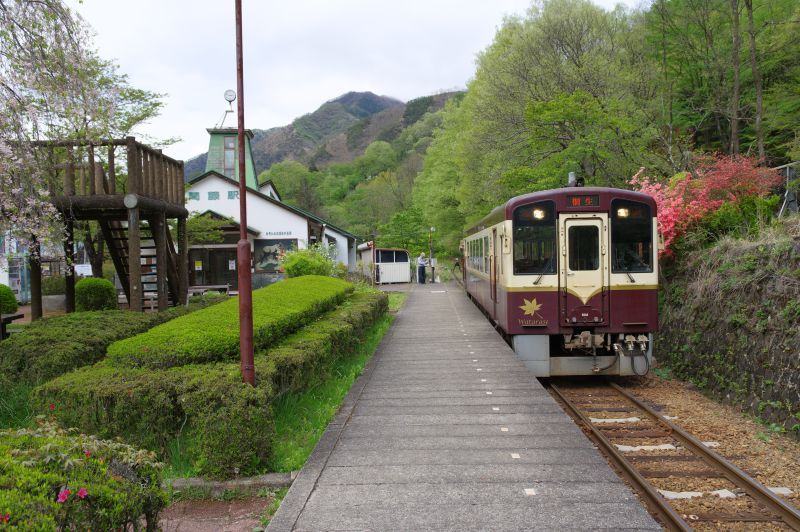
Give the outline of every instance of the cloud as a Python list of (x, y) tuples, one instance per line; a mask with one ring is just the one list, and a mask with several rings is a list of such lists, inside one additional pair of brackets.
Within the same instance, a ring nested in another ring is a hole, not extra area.
[[(295, 118), (348, 91), (369, 91), (405, 100), (465, 86), (474, 73), (474, 57), (491, 42), (505, 15), (525, 13), (530, 0), (407, 0), (401, 3), (384, 0), (292, 0), (287, 2), (243, 1), (246, 127), (263, 129), (288, 124)], [(169, 94), (163, 114), (141, 130), (157, 138), (180, 136), (184, 141), (167, 149), (169, 155), (183, 160), (207, 150), (206, 128), (214, 126), (227, 106), (222, 96), (227, 88), (235, 89), (234, 1), (210, 0), (138, 0), (134, 3), (111, 0), (67, 0), (68, 4), (87, 20), (96, 32), (95, 41), (102, 57), (115, 59), (134, 86)], [(597, 3), (610, 7), (614, 2), (606, 0)]]

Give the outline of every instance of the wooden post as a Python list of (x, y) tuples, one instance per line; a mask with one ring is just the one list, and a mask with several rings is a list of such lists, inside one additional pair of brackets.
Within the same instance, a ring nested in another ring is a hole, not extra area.
[(155, 161), (156, 157), (153, 152), (148, 151), (147, 153), (149, 170), (150, 184), (150, 192), (151, 197), (158, 198), (158, 186)]
[(167, 276), (168, 262), (167, 251), (166, 218), (164, 212), (159, 212), (155, 217), (150, 220), (157, 225), (153, 228), (153, 234), (156, 246), (156, 267), (158, 310), (161, 311), (166, 310), (168, 306), (168, 295)]
[(139, 155), (134, 136), (130, 136), (126, 138), (127, 160), (128, 177), (127, 178), (127, 187), (126, 192), (130, 194), (140, 194), (140, 188)]
[(74, 251), (74, 223), (73, 219), (68, 217), (65, 221), (66, 229), (66, 238), (64, 245), (66, 265), (65, 278), (65, 309), (67, 313), (71, 313), (75, 311), (75, 282)]
[(179, 302), (183, 305), (187, 303), (188, 295), (188, 276), (189, 272), (188, 253), (188, 237), (185, 217), (181, 217), (177, 219), (178, 242), (178, 262), (177, 266), (179, 281)]
[(94, 149), (93, 145), (89, 144), (87, 151), (88, 161), (88, 170), (89, 174), (88, 179), (88, 195), (93, 196), (102, 191), (102, 186), (98, 189), (96, 186), (97, 179), (95, 162)]
[(64, 196), (75, 196), (75, 177), (74, 154), (73, 149), (70, 145), (67, 149), (67, 165), (64, 174)]
[(35, 237), (32, 240), (29, 255), (30, 277), (31, 309), (31, 319), (36, 320), (41, 319), (43, 315), (42, 298), (42, 277), (40, 255), (40, 246)]
[(133, 311), (142, 311), (142, 297), (143, 295), (141, 283), (141, 251), (139, 209), (136, 206), (128, 209), (128, 250), (129, 294), (129, 308)]
[(153, 197), (152, 178), (152, 168), (150, 162), (151, 157), (147, 150), (141, 149), (142, 163), (142, 168), (143, 184), (142, 191), (143, 195)]
[(176, 181), (176, 185), (178, 192), (177, 204), (185, 206), (185, 190), (184, 165), (183, 161), (179, 161), (177, 169)]
[(83, 153), (82, 149), (78, 146), (78, 158), (80, 170), (79, 187), (77, 193), (79, 195), (86, 195), (86, 167), (83, 160)]
[(157, 186), (157, 198), (163, 200), (168, 200), (168, 195), (167, 176), (165, 170), (164, 159), (162, 154), (162, 150), (156, 150), (155, 163), (155, 175)]
[(116, 193), (116, 184), (115, 161), (115, 147), (113, 143), (109, 144), (108, 151), (108, 193), (112, 195)]
[(104, 176), (105, 172), (101, 164), (99, 162), (94, 165), (94, 186), (95, 194), (106, 195), (104, 184)]

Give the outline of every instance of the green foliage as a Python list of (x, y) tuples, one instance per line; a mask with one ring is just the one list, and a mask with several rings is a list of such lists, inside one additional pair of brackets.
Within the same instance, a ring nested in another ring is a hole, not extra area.
[(223, 242), (224, 236), (223, 227), (230, 224), (233, 220), (218, 217), (208, 214), (194, 213), (187, 218), (186, 227), (188, 241), (190, 245), (199, 244), (211, 244)]
[(329, 276), (332, 274), (335, 263), (331, 256), (329, 249), (319, 244), (314, 244), (309, 248), (301, 250), (296, 250), (288, 252), (282, 262), (285, 273), (290, 278), (299, 277), (308, 275)]
[(166, 504), (167, 498), (160, 485), (161, 467), (152, 453), (135, 449), (127, 445), (60, 429), (53, 423), (41, 421), (36, 428), (0, 432), (0, 513), (4, 530), (124, 530), (140, 526), (140, 517), (145, 516), (148, 529), (157, 527), (157, 515)]
[(80, 312), (87, 311), (114, 310), (118, 309), (117, 294), (114, 284), (106, 279), (98, 278), (88, 277), (82, 279), (75, 284), (75, 298), (76, 310)]
[[(328, 361), (352, 352), (364, 332), (386, 309), (387, 296), (378, 292), (361, 290), (342, 305), (284, 339), (277, 345), (267, 350), (258, 350), (255, 357), (256, 388), (242, 383), (238, 363), (189, 364), (164, 370), (144, 368), (114, 367), (109, 359), (91, 367), (83, 368), (44, 384), (35, 390), (33, 402), (36, 409), (45, 410), (54, 405), (52, 413), (63, 423), (105, 436), (121, 436), (136, 444), (163, 452), (178, 436), (193, 443), (188, 450), (193, 469), (206, 476), (223, 477), (256, 473), (262, 470), (269, 455), (273, 421), (272, 399), (291, 390), (303, 389), (316, 374), (324, 373)], [(318, 291), (321, 285), (305, 286)]]
[(428, 96), (415, 99), (407, 102), (403, 117), (403, 123), (407, 125), (411, 125), (418, 121), (430, 109), (433, 102), (433, 96)]
[(11, 381), (29, 384), (36, 384), (85, 365), (93, 364), (105, 356), (107, 347), (118, 340), (138, 334), (160, 323), (218, 302), (222, 298), (203, 298), (193, 297), (187, 307), (176, 307), (160, 313), (144, 313), (116, 310), (73, 313), (62, 316), (38, 320), (32, 323), (21, 332), (0, 343), (0, 373)]
[(781, 197), (773, 195), (765, 198), (754, 196), (745, 196), (734, 202), (727, 202), (707, 216), (696, 230), (705, 232), (710, 243), (726, 235), (730, 235), (741, 238), (750, 235), (757, 235), (760, 227), (767, 225), (771, 220), (780, 201)]
[(16, 297), (10, 287), (0, 283), (0, 314), (16, 313), (18, 306)]
[(328, 424), (338, 410), (344, 398), (370, 358), (392, 321), (391, 317), (385, 316), (369, 328), (354, 354), (350, 356), (338, 358), (327, 366), (327, 372), (314, 376), (305, 389), (288, 393), (272, 402), (275, 419), (275, 431), (273, 439), (273, 452), (270, 461), (270, 469), (276, 471), (291, 471), (300, 469), (310, 455)]
[[(122, 367), (164, 368), (206, 362), (231, 360), (238, 357), (239, 333), (239, 315), (238, 298), (233, 298), (219, 304), (179, 318), (152, 328), (147, 332), (112, 344), (108, 350), (108, 360), (111, 365)], [(252, 296), (253, 302), (254, 345), (256, 349), (264, 349), (338, 304), (352, 291), (352, 285), (339, 279), (309, 275), (301, 278), (289, 279), (254, 291)]]
[(51, 295), (61, 295), (65, 294), (65, 288), (66, 284), (65, 277), (60, 275), (42, 277), (42, 295), (48, 296)]

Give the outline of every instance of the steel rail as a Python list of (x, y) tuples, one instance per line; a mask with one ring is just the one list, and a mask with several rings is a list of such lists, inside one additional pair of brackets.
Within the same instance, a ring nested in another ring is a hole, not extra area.
[(650, 407), (613, 382), (609, 382), (610, 386), (672, 432), (674, 437), (704, 459), (710, 465), (721, 470), (729, 480), (741, 488), (754, 499), (779, 516), (787, 524), (796, 530), (800, 530), (800, 511), (773, 493), (755, 479), (717, 453), (707, 447), (699, 440), (662, 416)]
[(605, 453), (613, 462), (622, 473), (625, 478), (632, 484), (645, 499), (646, 504), (661, 520), (664, 525), (668, 530), (679, 531), (691, 531), (692, 529), (687, 523), (663, 498), (653, 487), (619, 452), (605, 435), (591, 423), (577, 407), (553, 384), (546, 384), (570, 411), (572, 415), (576, 418), (589, 430), (594, 441), (600, 445)]

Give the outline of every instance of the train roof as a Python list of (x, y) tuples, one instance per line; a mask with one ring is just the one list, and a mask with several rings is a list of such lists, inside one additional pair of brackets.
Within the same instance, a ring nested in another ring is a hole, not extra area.
[[(534, 202), (546, 200), (552, 200), (556, 202), (556, 207), (559, 212), (566, 210), (575, 211), (609, 210), (611, 199), (622, 199), (644, 203), (650, 206), (655, 217), (657, 213), (657, 207), (654, 199), (650, 195), (640, 192), (623, 189), (604, 187), (564, 187), (557, 189), (553, 189), (529, 193), (511, 198), (505, 203), (495, 208), (485, 217), (471, 227), (467, 229), (467, 233), (476, 232), (505, 220), (512, 219), (513, 212), (517, 207)], [(586, 207), (566, 208), (566, 197), (571, 195), (598, 195), (600, 200), (598, 207)], [(560, 205), (558, 200), (563, 200), (564, 204)]]

